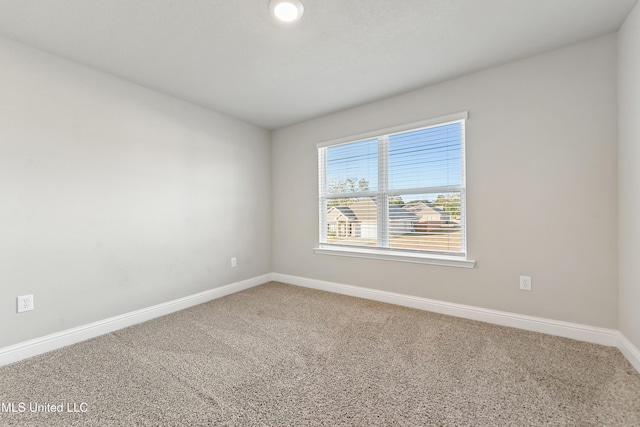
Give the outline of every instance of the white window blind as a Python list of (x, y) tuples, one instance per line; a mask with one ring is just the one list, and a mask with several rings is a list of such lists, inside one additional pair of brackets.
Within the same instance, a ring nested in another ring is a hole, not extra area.
[(466, 257), (465, 178), (464, 146), (466, 112), (383, 131), (376, 135), (318, 144), (319, 172), (320, 246), (335, 246), (437, 254)]

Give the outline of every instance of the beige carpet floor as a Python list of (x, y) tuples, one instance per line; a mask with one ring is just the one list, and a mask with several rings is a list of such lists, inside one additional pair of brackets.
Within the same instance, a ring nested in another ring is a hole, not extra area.
[[(189, 426), (212, 425), (245, 426), (542, 426), (640, 426), (640, 376), (617, 349), (271, 282), (258, 287), (65, 348), (0, 369), (0, 401), (6, 410), (0, 413), (0, 425), (85, 426)], [(10, 403), (19, 411), (22, 402), (25, 412), (6, 412)], [(65, 412), (42, 412), (48, 406)]]

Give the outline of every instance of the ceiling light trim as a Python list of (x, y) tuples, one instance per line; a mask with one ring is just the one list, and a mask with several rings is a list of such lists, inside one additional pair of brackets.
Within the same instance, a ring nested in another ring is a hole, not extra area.
[(270, 0), (269, 7), (271, 13), (278, 21), (286, 23), (292, 23), (298, 21), (302, 16), (304, 12), (304, 5), (298, 0)]

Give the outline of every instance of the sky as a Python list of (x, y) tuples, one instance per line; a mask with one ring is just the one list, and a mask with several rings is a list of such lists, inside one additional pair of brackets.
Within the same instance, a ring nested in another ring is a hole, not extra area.
[[(461, 156), (460, 152), (463, 131), (462, 122), (453, 123), (388, 135), (389, 144), (388, 168), (389, 190), (456, 185), (460, 185), (462, 181)], [(327, 167), (327, 182), (348, 178), (365, 179), (369, 182), (369, 190), (378, 191), (378, 139), (374, 138), (351, 143), (328, 147), (326, 151)], [(424, 195), (403, 196), (404, 201), (424, 199)]]

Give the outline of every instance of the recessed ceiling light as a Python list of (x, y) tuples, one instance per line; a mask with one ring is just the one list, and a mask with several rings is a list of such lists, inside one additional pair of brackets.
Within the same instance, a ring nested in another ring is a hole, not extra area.
[(302, 4), (299, 0), (271, 0), (269, 6), (272, 14), (279, 20), (285, 22), (293, 22), (299, 20), (305, 10)]

